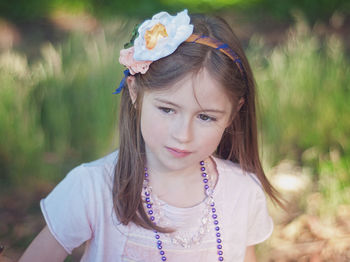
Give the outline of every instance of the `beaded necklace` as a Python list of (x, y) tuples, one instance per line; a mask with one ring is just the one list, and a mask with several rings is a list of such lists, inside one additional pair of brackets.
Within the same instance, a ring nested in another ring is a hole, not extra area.
[[(204, 200), (205, 207), (202, 211), (202, 216), (199, 220), (199, 224), (195, 232), (188, 231), (188, 229), (184, 229), (178, 228), (174, 232), (168, 233), (164, 233), (165, 236), (169, 238), (174, 245), (180, 245), (187, 249), (192, 247), (192, 245), (197, 245), (201, 243), (201, 241), (205, 235), (205, 233), (209, 232), (209, 224), (212, 211), (212, 207), (209, 205), (214, 201), (211, 195)], [(155, 218), (154, 223), (163, 227), (173, 227), (171, 219), (167, 218), (162, 207), (165, 203), (160, 200), (155, 194), (152, 194), (152, 187), (145, 181), (143, 190), (142, 194), (144, 203), (146, 204), (145, 195), (149, 196), (152, 207), (153, 214), (152, 214)], [(214, 182), (212, 176), (208, 176), (209, 181), (208, 183), (211, 188)]]
[[(208, 198), (209, 204), (210, 205), (213, 222), (215, 228), (217, 247), (218, 261), (222, 261), (224, 260), (222, 248), (222, 242), (219, 224), (218, 217), (216, 213), (215, 203), (213, 199), (213, 191), (210, 187), (208, 183), (209, 182), (207, 173), (204, 165), (205, 165), (204, 161), (200, 161), (200, 165), (201, 175), (203, 180), (204, 186), (204, 191)], [(149, 190), (149, 175), (145, 167), (144, 180), (144, 186), (145, 202), (147, 210), (147, 213), (151, 221), (156, 225), (156, 221), (155, 214), (153, 208), (154, 204), (151, 199), (151, 190)], [(160, 233), (156, 230), (154, 230), (157, 247), (158, 248), (160, 256), (162, 262), (167, 260), (165, 252), (163, 249), (162, 242), (160, 239)]]

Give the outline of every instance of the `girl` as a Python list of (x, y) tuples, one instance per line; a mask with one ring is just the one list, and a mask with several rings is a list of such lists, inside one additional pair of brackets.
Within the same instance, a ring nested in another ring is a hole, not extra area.
[(162, 12), (141, 24), (127, 49), (121, 51), (120, 62), (128, 68), (125, 72), (125, 77), (116, 92), (122, 91), (120, 114), (120, 149), (99, 160), (78, 166), (40, 203), (47, 225), (27, 249), (20, 261), (61, 261), (77, 247), (86, 242), (86, 248), (81, 261), (255, 261), (254, 246), (268, 238), (273, 230), (273, 224), (266, 207), (266, 201), (263, 190), (274, 200), (280, 203), (275, 191), (265, 176), (258, 155), (254, 82), (250, 66), (236, 37), (226, 22), (221, 19), (198, 15), (189, 16), (186, 10), (174, 16)]

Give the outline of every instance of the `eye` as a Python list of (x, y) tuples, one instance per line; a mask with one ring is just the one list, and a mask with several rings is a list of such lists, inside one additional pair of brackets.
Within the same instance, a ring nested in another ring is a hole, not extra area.
[(165, 107), (158, 107), (159, 110), (167, 114), (173, 113), (175, 111), (173, 109)]
[(216, 121), (216, 118), (208, 116), (209, 115), (203, 114), (199, 114), (199, 115), (198, 117), (203, 121), (207, 122)]

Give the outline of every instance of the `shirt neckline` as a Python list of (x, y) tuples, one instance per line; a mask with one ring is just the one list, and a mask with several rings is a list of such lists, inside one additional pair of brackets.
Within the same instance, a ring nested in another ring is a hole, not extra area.
[[(162, 204), (162, 208), (168, 212), (175, 213), (188, 213), (197, 212), (198, 210), (204, 208), (201, 206), (205, 205), (205, 200), (208, 198), (206, 197), (199, 203), (193, 206), (189, 207), (177, 207), (170, 204), (160, 199), (157, 200)], [(210, 156), (210, 157), (213, 161), (218, 174), (216, 183), (213, 189), (213, 194), (214, 200), (215, 202), (216, 197), (222, 189), (223, 183), (222, 181), (223, 179), (224, 168), (222, 166), (222, 161), (224, 160), (214, 157), (215, 156)]]

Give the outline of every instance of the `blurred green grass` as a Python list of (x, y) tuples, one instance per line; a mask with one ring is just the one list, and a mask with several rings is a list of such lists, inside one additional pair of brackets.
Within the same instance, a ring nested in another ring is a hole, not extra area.
[(339, 11), (348, 15), (350, 12), (350, 2), (346, 0), (335, 0), (331, 1), (325, 0), (286, 0), (282, 1), (270, 0), (178, 0), (139, 0), (125, 1), (103, 0), (52, 0), (48, 1), (42, 0), (17, 0), (15, 6), (11, 0), (2, 0), (0, 3), (0, 16), (15, 22), (20, 22), (46, 18), (56, 11), (61, 10), (78, 13), (89, 13), (102, 18), (118, 16), (133, 17), (148, 17), (157, 12), (164, 10), (171, 12), (175, 12), (186, 8), (192, 12), (203, 12), (210, 13), (230, 10), (238, 12), (245, 12), (249, 13), (251, 19), (256, 19), (262, 15), (272, 16), (276, 19), (283, 20), (291, 20), (291, 10), (297, 9), (302, 11), (310, 22), (314, 22), (320, 19), (324, 21), (328, 20), (334, 12)]
[(350, 130), (350, 120), (348, 116), (350, 112), (349, 102), (350, 94), (350, 75), (349, 60), (346, 55), (342, 42), (336, 35), (330, 35), (321, 40), (315, 35), (303, 21), (299, 21), (296, 27), (290, 30), (285, 44), (277, 47), (272, 50), (266, 51), (256, 38), (252, 39), (249, 52), (258, 85), (262, 111), (261, 121), (266, 142), (273, 147), (271, 151), (275, 160), (280, 156), (287, 156), (295, 158), (302, 158), (301, 161), (306, 160), (309, 156), (303, 156), (303, 152), (310, 148), (315, 147), (318, 153), (323, 154), (334, 148), (340, 151), (341, 155), (350, 155), (350, 141), (347, 136), (346, 130)]
[(0, 54), (0, 174), (0, 186), (14, 185), (19, 184), (34, 177), (56, 181), (73, 166), (82, 161), (91, 160), (116, 147), (117, 141), (117, 109), (119, 102), (119, 96), (111, 95), (122, 74), (122, 67), (117, 63), (120, 46), (125, 42), (122, 31), (126, 28), (122, 28), (113, 35), (118, 44), (114, 41), (109, 41), (103, 30), (95, 36), (73, 35), (64, 43), (56, 47), (47, 42), (41, 49), (42, 57), (29, 65), (25, 55), (9, 50)]
[(284, 44), (268, 50), (261, 39), (253, 37), (247, 50), (258, 86), (258, 93), (260, 105), (260, 128), (263, 146), (263, 156), (268, 166), (274, 166), (284, 159), (293, 159), (301, 166), (310, 170), (314, 185), (314, 190), (319, 191), (324, 199), (323, 205), (319, 207), (319, 215), (324, 216), (332, 216), (340, 204), (348, 204), (350, 193), (350, 141), (349, 137), (350, 123), (350, 63), (341, 39), (339, 35), (333, 34), (320, 38), (310, 28), (301, 16), (296, 16), (296, 25), (287, 32), (287, 38)]

